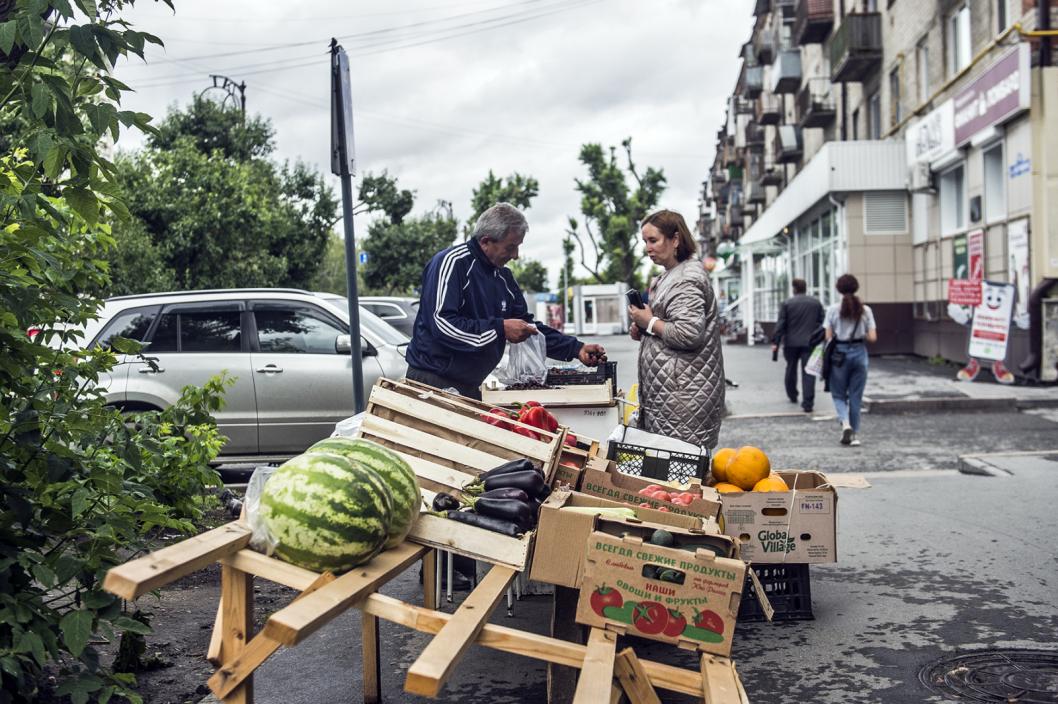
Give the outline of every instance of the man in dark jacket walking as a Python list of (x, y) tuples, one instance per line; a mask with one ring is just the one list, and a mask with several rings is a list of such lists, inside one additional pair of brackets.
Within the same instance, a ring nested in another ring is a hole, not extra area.
[(455, 388), (461, 395), (481, 399), (480, 385), (501, 359), (507, 342), (519, 343), (538, 333), (545, 335), (547, 352), (550, 358), (566, 361), (576, 358), (586, 365), (595, 366), (605, 360), (605, 350), (598, 344), (586, 344), (534, 320), (528, 309), (522, 292), (506, 264), (515, 258), (529, 228), (524, 215), (511, 204), (499, 203), (485, 211), (477, 221), (472, 238), (436, 254), (424, 270), (420, 302), (411, 342), (406, 353), (409, 379), (440, 388)]
[(773, 357), (777, 352), (781, 343), (786, 362), (785, 383), (786, 392), (791, 402), (798, 403), (797, 377), (799, 363), (801, 368), (802, 388), (802, 407), (806, 413), (813, 411), (815, 392), (815, 377), (803, 371), (813, 349), (813, 336), (820, 330), (824, 320), (824, 308), (816, 298), (806, 295), (807, 287), (804, 279), (796, 278), (792, 282), (794, 295), (782, 304), (772, 342)]

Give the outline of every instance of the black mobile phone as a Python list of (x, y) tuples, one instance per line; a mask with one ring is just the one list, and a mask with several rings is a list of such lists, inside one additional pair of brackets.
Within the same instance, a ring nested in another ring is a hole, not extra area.
[(644, 308), (644, 303), (641, 295), (638, 290), (631, 289), (626, 291), (625, 295), (628, 301), (629, 305), (640, 309)]

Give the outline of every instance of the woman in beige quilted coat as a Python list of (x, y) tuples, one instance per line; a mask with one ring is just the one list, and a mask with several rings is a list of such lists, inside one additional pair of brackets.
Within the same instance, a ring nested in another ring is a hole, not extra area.
[(642, 223), (642, 236), (649, 259), (666, 270), (650, 284), (648, 306), (641, 309), (630, 307), (631, 337), (641, 343), (638, 365), (639, 389), (639, 427), (647, 431), (675, 438), (709, 449), (716, 447), (724, 406), (725, 382), (715, 296), (701, 261), (696, 255), (696, 245), (683, 217), (675, 211), (661, 210), (647, 216)]

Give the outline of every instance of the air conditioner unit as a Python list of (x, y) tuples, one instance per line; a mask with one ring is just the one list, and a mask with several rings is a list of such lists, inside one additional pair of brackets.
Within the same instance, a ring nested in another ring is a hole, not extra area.
[(909, 172), (909, 184), (908, 189), (913, 193), (935, 193), (935, 188), (933, 178), (933, 173), (928, 162), (918, 162), (911, 165)]

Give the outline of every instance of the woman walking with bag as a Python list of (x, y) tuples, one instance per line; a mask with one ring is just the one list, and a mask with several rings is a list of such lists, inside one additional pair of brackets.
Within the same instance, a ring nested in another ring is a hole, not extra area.
[(842, 425), (841, 444), (856, 446), (861, 444), (857, 436), (859, 432), (862, 402), (867, 377), (868, 357), (865, 343), (874, 343), (877, 339), (876, 326), (872, 310), (855, 295), (859, 287), (857, 279), (850, 274), (844, 274), (836, 281), (836, 289), (842, 296), (841, 301), (833, 304), (828, 308), (825, 319), (825, 335), (828, 342), (829, 360), (829, 385), (839, 421)]
[(701, 261), (695, 254), (696, 245), (683, 217), (674, 211), (660, 210), (645, 217), (642, 223), (642, 237), (647, 255), (665, 271), (652, 282), (649, 291), (649, 304), (641, 308), (630, 306), (631, 338), (640, 342), (638, 367), (640, 408), (639, 427), (649, 432), (679, 439), (709, 450), (716, 446), (724, 407), (725, 382), (715, 295)]

